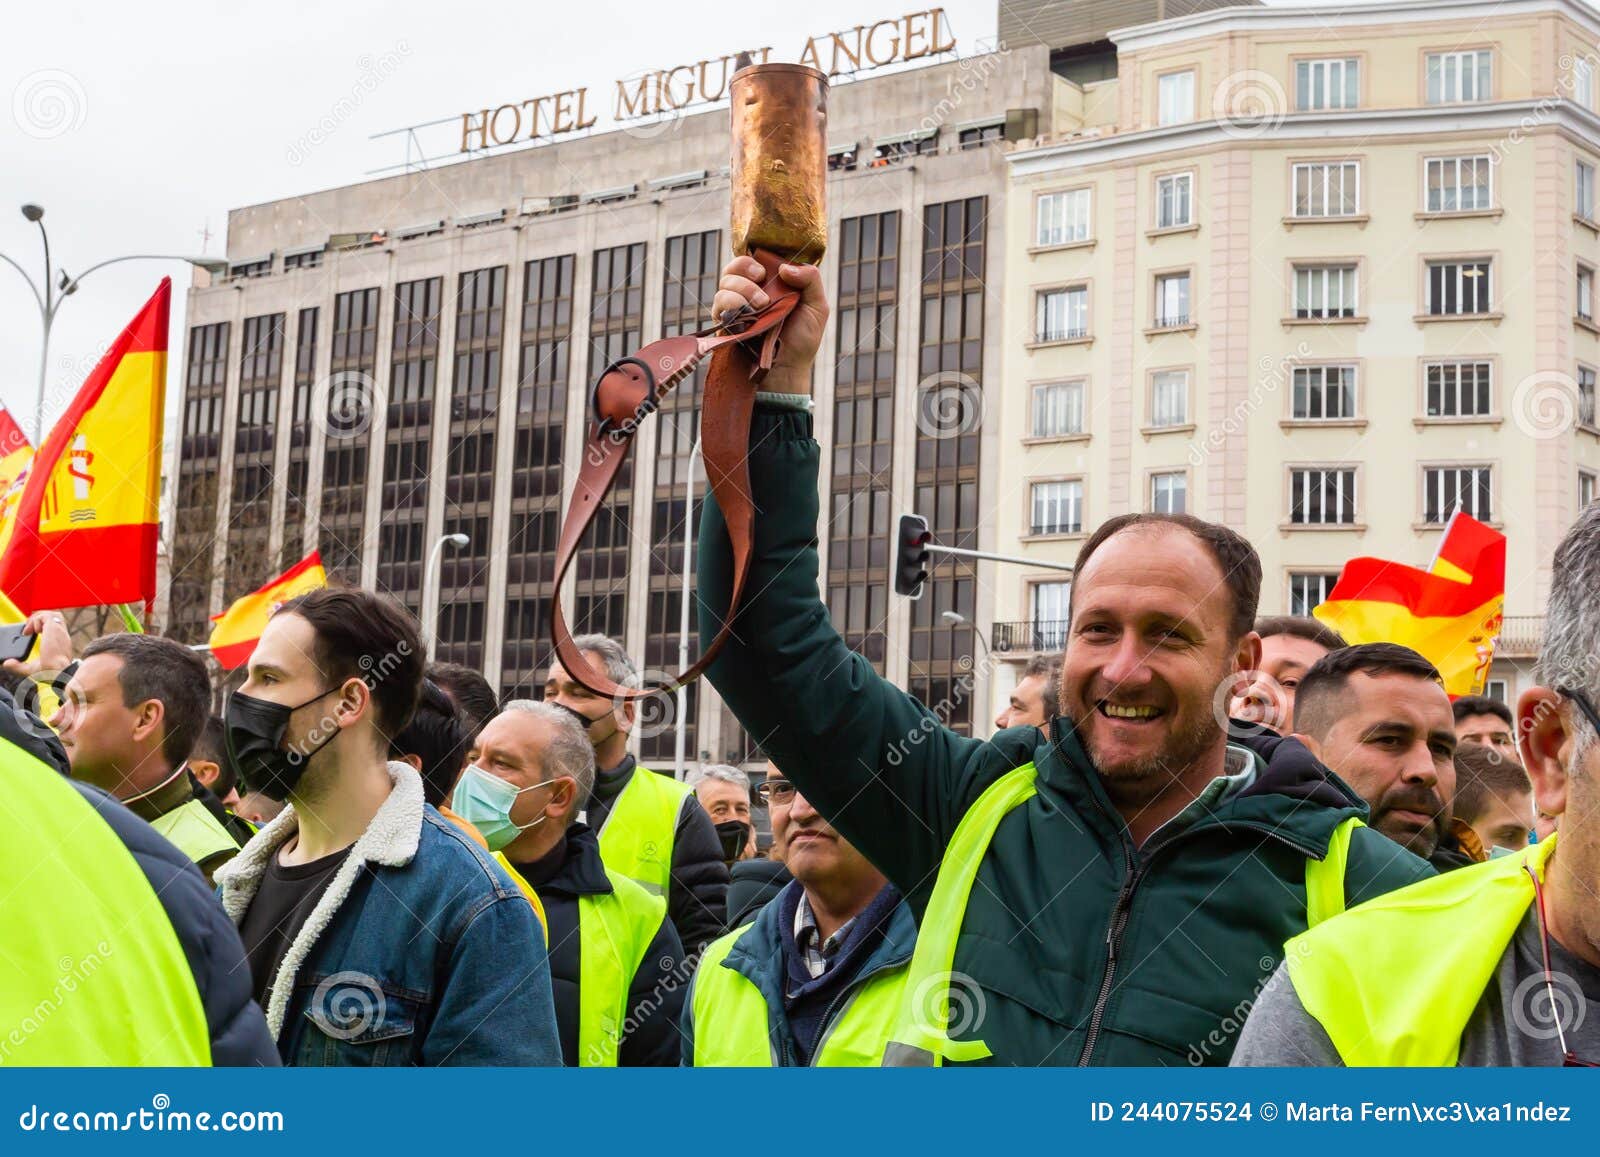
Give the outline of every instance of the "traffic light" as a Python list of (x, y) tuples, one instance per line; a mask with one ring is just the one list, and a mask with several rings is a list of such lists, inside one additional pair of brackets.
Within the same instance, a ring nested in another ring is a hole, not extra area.
[(919, 599), (928, 575), (926, 565), (929, 553), (927, 547), (932, 538), (926, 518), (913, 514), (904, 514), (899, 517), (895, 549), (895, 570), (894, 589), (896, 594)]

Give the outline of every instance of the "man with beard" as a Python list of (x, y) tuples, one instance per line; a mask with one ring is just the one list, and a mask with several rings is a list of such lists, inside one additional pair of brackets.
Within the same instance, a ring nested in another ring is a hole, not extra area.
[[(919, 920), (919, 946), (906, 982), (907, 1001), (884, 1059), (897, 1064), (987, 1061), (1015, 1065), (1227, 1063), (1235, 1041), (1229, 1026), (1277, 959), (1285, 939), (1336, 911), (1428, 875), (1427, 865), (1352, 821), (1367, 814), (1364, 804), (1293, 739), (1257, 735), (1230, 744), (1218, 707), (1241, 673), (1259, 668), (1260, 642), (1254, 630), (1262, 567), (1252, 546), (1228, 528), (1183, 515), (1126, 514), (1104, 522), (1077, 556), (1061, 685), (1061, 712), (1047, 727), (1013, 727), (983, 741), (960, 735), (846, 648), (818, 595), (819, 446), (811, 435), (810, 370), (829, 312), (817, 268), (785, 265), (779, 275), (804, 295), (784, 323), (781, 345), (755, 403), (747, 460), (756, 519), (751, 565), (733, 629), (709, 673), (728, 706), (817, 811), (903, 893)], [(718, 634), (730, 602), (734, 560), (722, 509), (707, 501), (698, 567), (702, 647)], [(756, 261), (738, 257), (725, 268), (713, 313), (767, 304)]]
[(1330, 653), (1308, 670), (1297, 691), (1297, 735), (1329, 769), (1349, 783), (1371, 808), (1368, 823), (1380, 833), (1444, 871), (1472, 862), (1459, 851), (1449, 829), (1456, 778), (1454, 758), (1457, 742), (1450, 701), (1434, 665), (1411, 649), (1388, 642), (1354, 646)]

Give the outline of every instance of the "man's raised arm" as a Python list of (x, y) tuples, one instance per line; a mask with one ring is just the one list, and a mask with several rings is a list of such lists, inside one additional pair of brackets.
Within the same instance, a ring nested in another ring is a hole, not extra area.
[[(909, 896), (931, 886), (931, 875), (964, 809), (987, 782), (1007, 769), (988, 745), (949, 731), (921, 704), (877, 675), (867, 660), (845, 647), (819, 595), (817, 546), (819, 453), (807, 404), (810, 368), (828, 314), (819, 270), (810, 266), (783, 266), (781, 276), (804, 291), (802, 301), (784, 325), (782, 349), (763, 387), (752, 425), (748, 463), (755, 506), (753, 559), (731, 635), (708, 672), (710, 680), (753, 739), (828, 820)], [(708, 646), (723, 622), (733, 582), (730, 542), (721, 510), (708, 496), (699, 541), (698, 581), (701, 646)], [(759, 309), (767, 298), (750, 279), (760, 268), (749, 258), (737, 258), (726, 267), (713, 307), (717, 315), (748, 302)]]

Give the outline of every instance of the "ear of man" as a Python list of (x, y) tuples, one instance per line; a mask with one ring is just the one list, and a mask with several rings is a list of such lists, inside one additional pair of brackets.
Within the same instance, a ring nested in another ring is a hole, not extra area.
[(1246, 672), (1259, 670), (1263, 651), (1261, 635), (1251, 630), (1241, 637), (1235, 651), (1235, 671)]
[(149, 699), (139, 704), (135, 710), (135, 720), (133, 734), (134, 740), (141, 741), (159, 734), (164, 722), (165, 706), (159, 699)]
[(203, 786), (210, 788), (214, 786), (221, 772), (220, 765), (214, 761), (191, 758), (188, 762), (189, 769)]
[(1538, 809), (1548, 815), (1559, 816), (1566, 810), (1569, 781), (1566, 760), (1570, 759), (1575, 741), (1569, 714), (1572, 708), (1555, 690), (1542, 686), (1533, 686), (1519, 696), (1517, 711), (1519, 748), (1525, 769), (1531, 779)]

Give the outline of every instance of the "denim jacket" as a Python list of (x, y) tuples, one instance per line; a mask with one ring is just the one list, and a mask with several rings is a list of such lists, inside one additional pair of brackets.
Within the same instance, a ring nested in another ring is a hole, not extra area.
[[(424, 801), (420, 777), (405, 763), (387, 764), (395, 788), (340, 867), (283, 958), (265, 1012), (284, 1063), (295, 1065), (557, 1065), (561, 1062), (543, 932), (527, 900), (489, 857)], [(292, 805), (257, 834), (216, 877), (224, 907), (236, 926), (242, 919), (274, 854), (299, 828)]]

